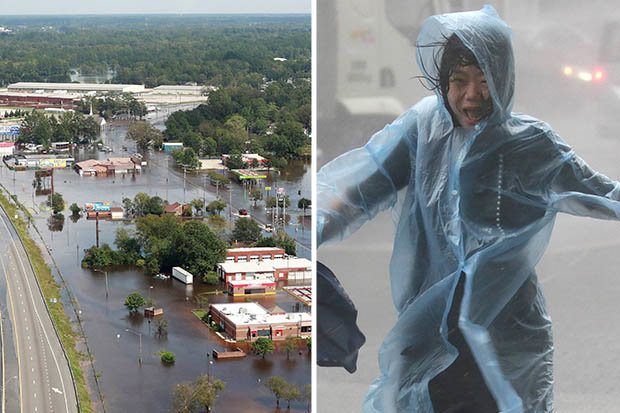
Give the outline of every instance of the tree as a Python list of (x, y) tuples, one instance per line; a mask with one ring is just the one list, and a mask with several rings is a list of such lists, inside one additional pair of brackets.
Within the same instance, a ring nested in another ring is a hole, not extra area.
[(281, 230), (277, 232), (274, 238), (275, 246), (285, 249), (286, 254), (292, 256), (296, 256), (296, 244), (295, 240), (288, 235), (285, 231)]
[(179, 167), (192, 170), (197, 168), (200, 166), (200, 162), (193, 148), (189, 147), (181, 150), (173, 150), (172, 156), (176, 163)]
[(280, 407), (280, 400), (283, 396), (286, 391), (287, 385), (288, 387), (288, 382), (283, 378), (279, 376), (270, 376), (265, 383), (265, 385), (273, 394), (276, 399), (276, 405), (279, 410)]
[(257, 201), (259, 201), (263, 199), (263, 195), (262, 190), (256, 188), (249, 190), (249, 194), (250, 198), (254, 201), (254, 207), (256, 207)]
[(298, 200), (297, 208), (299, 209), (303, 209), (304, 210), (311, 206), (312, 201), (306, 198), (302, 198)]
[(243, 169), (244, 165), (243, 161), (242, 160), (242, 155), (239, 153), (234, 153), (230, 155), (226, 161), (226, 166), (230, 169)]
[(312, 385), (310, 384), (306, 384), (303, 389), (300, 399), (300, 401), (305, 402), (306, 404), (306, 412), (309, 413), (311, 412), (312, 392)]
[(130, 294), (126, 297), (126, 299), (124, 305), (132, 312), (137, 312), (137, 310), (145, 305), (145, 300), (139, 293), (135, 292)]
[(205, 205), (203, 200), (198, 198), (197, 199), (193, 199), (191, 202), (192, 207), (201, 215), (203, 214), (201, 212)]
[(237, 220), (234, 227), (233, 232), (233, 239), (239, 242), (250, 243), (255, 243), (260, 239), (261, 235), (261, 229), (258, 225), (253, 219), (249, 218), (242, 217)]
[(298, 342), (297, 344), (297, 339), (293, 337), (287, 337), (281, 349), (284, 353), (285, 351), (287, 355), (287, 360), (290, 359), (290, 353), (298, 351), (299, 347)]
[(282, 392), (282, 396), (287, 402), (287, 408), (290, 409), (290, 405), (291, 401), (296, 400), (300, 398), (301, 394), (296, 383), (288, 383), (285, 387), (283, 394)]
[(208, 204), (206, 208), (209, 213), (213, 214), (217, 213), (219, 215), (221, 211), (222, 211), (226, 208), (227, 204), (226, 202), (219, 200), (214, 200)]
[(82, 209), (75, 203), (72, 203), (69, 208), (71, 211), (73, 216), (78, 216), (80, 213)]
[(156, 329), (156, 334), (160, 337), (167, 335), (168, 321), (168, 320), (162, 317), (161, 318), (157, 318), (155, 321)]
[(218, 237), (222, 237), (226, 230), (229, 226), (228, 222), (225, 217), (218, 215), (212, 215), (207, 218), (207, 222), (209, 226), (212, 230)]
[(274, 352), (274, 345), (272, 340), (268, 338), (263, 337), (259, 337), (256, 341), (252, 343), (252, 349), (255, 354), (261, 355), (264, 360), (266, 354)]
[(146, 121), (140, 121), (133, 123), (129, 126), (126, 138), (136, 141), (138, 148), (143, 149), (147, 149), (153, 146), (160, 146), (163, 139), (162, 133), (156, 128)]
[(219, 277), (217, 273), (213, 271), (211, 271), (206, 274), (205, 274), (202, 281), (209, 285), (215, 285), (219, 284)]
[(204, 308), (208, 307), (209, 303), (208, 297), (206, 295), (202, 294), (197, 294), (199, 295), (194, 296), (194, 300), (198, 308)]
[(225, 383), (219, 380), (214, 380), (203, 374), (194, 381), (195, 396), (198, 404), (205, 407), (207, 412), (210, 412), (212, 407), (215, 403), (218, 394), (225, 389)]
[(54, 214), (57, 214), (65, 209), (65, 203), (63, 198), (61, 194), (59, 193), (54, 193), (49, 195), (48, 194), (47, 205), (47, 206), (51, 207), (52, 210)]
[(154, 196), (147, 200), (145, 207), (145, 211), (143, 211), (147, 214), (159, 215), (163, 214), (164, 210), (164, 203), (162, 198), (158, 196)]
[(218, 379), (214, 380), (206, 375), (200, 375), (194, 382), (190, 383), (177, 384), (173, 389), (173, 411), (177, 413), (190, 413), (205, 407), (207, 412), (210, 412), (212, 407), (215, 403), (218, 393), (222, 392), (225, 388), (226, 384)]
[(288, 195), (286, 195), (283, 202), (282, 198), (278, 199), (277, 204), (276, 202), (276, 198), (274, 197), (267, 197), (265, 203), (266, 201), (266, 207), (268, 208), (272, 208), (276, 207), (276, 204), (279, 208), (283, 208), (284, 205), (287, 209), (290, 205), (290, 200)]
[(176, 413), (190, 413), (196, 410), (200, 406), (197, 406), (197, 402), (194, 395), (194, 389), (192, 384), (187, 383), (175, 385), (173, 389), (172, 406), (172, 410)]

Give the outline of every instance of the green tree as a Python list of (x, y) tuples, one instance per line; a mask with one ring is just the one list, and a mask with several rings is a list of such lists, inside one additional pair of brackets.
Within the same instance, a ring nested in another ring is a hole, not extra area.
[(200, 166), (200, 162), (193, 148), (189, 147), (182, 150), (174, 150), (172, 154), (173, 158), (178, 166), (190, 170), (196, 169)]
[(160, 337), (165, 336), (167, 335), (168, 321), (168, 320), (162, 317), (160, 318), (156, 318), (155, 322), (156, 328), (156, 334)]
[(204, 308), (208, 307), (209, 303), (208, 297), (206, 295), (202, 294), (199, 294), (194, 296), (194, 300), (198, 308)]
[(225, 388), (225, 383), (219, 380), (214, 380), (203, 374), (196, 379), (193, 384), (195, 391), (197, 401), (199, 405), (205, 408), (207, 412), (211, 412), (211, 409), (215, 403), (218, 393), (222, 392)]
[(226, 161), (226, 166), (230, 169), (243, 169), (245, 165), (244, 164), (242, 160), (242, 155), (239, 153), (234, 153), (230, 155)]
[(160, 146), (163, 139), (162, 133), (156, 128), (146, 121), (140, 121), (133, 123), (129, 126), (126, 138), (136, 141), (138, 148), (143, 149), (147, 149), (154, 146)]
[(275, 197), (267, 197), (265, 203), (266, 201), (266, 207), (269, 208), (273, 208), (277, 205), (281, 210), (285, 205), (288, 209), (290, 205), (290, 200), (288, 195), (286, 195), (283, 201), (281, 197), (276, 204), (276, 199)]
[(266, 354), (274, 352), (274, 345), (272, 340), (268, 338), (263, 337), (259, 337), (257, 340), (252, 343), (252, 349), (255, 354), (261, 355), (264, 360)]
[(299, 346), (297, 342), (297, 339), (293, 337), (287, 337), (281, 348), (281, 350), (287, 354), (287, 360), (290, 359), (290, 354), (291, 352), (295, 352), (299, 350)]
[(203, 280), (206, 284), (212, 285), (216, 285), (219, 284), (219, 277), (217, 273), (213, 271), (211, 271), (204, 275)]
[(239, 242), (250, 243), (255, 243), (260, 239), (262, 230), (254, 220), (250, 218), (243, 217), (236, 220), (234, 228), (232, 235), (233, 235), (233, 239)]
[(77, 216), (80, 214), (82, 209), (75, 203), (72, 203), (69, 208), (71, 211), (73, 216)]
[(304, 198), (302, 198), (298, 200), (297, 208), (299, 209), (303, 209), (304, 210), (311, 206), (311, 200)]
[(47, 206), (51, 207), (52, 210), (54, 214), (57, 214), (65, 209), (65, 203), (63, 198), (61, 194), (59, 193), (54, 193), (49, 195), (48, 194), (47, 205)]
[(257, 201), (259, 201), (263, 199), (263, 194), (262, 190), (255, 188), (250, 190), (249, 194), (250, 200), (251, 198), (254, 202), (254, 207), (256, 207)]
[(191, 202), (192, 207), (201, 215), (202, 215), (202, 210), (204, 207), (205, 206), (204, 201), (203, 199), (195, 198), (197, 199), (193, 199)]
[(286, 391), (288, 386), (288, 382), (284, 378), (280, 376), (270, 376), (265, 383), (265, 385), (272, 393), (276, 399), (276, 406), (278, 410), (280, 407), (280, 400), (284, 395)]
[(164, 202), (162, 198), (158, 196), (154, 196), (149, 199), (146, 203), (145, 208), (145, 212), (148, 214), (159, 215), (163, 214), (164, 210)]
[(192, 413), (200, 407), (198, 404), (194, 394), (195, 392), (193, 387), (191, 383), (176, 384), (173, 389), (172, 404), (172, 410), (176, 413)]
[(40, 144), (48, 148), (52, 137), (52, 130), (50, 122), (47, 116), (41, 110), (33, 110), (24, 117), (20, 130), (20, 134), (18, 138), (18, 142)]
[(303, 389), (301, 394), (300, 401), (305, 402), (306, 404), (306, 412), (309, 413), (311, 412), (312, 392), (312, 385), (310, 384), (306, 384)]
[(209, 226), (218, 238), (223, 236), (225, 232), (229, 227), (228, 222), (225, 217), (218, 215), (212, 215), (207, 218), (207, 222)]
[(211, 409), (215, 403), (217, 397), (226, 387), (225, 383), (220, 380), (210, 378), (206, 375), (200, 375), (194, 382), (174, 385), (173, 394), (172, 408), (175, 413), (190, 413), (203, 408), (208, 412), (211, 412)]
[(285, 388), (283, 393), (282, 396), (287, 402), (287, 408), (290, 409), (290, 405), (291, 401), (296, 400), (298, 400), (301, 396), (301, 394), (296, 383), (289, 383), (288, 384)]
[(126, 297), (126, 299), (124, 305), (132, 312), (137, 312), (137, 310), (141, 308), (145, 305), (145, 300), (139, 293), (135, 292), (130, 294)]
[(221, 211), (223, 211), (226, 207), (227, 206), (226, 202), (219, 200), (214, 200), (208, 204), (206, 208), (209, 213), (213, 214), (217, 213), (219, 215)]

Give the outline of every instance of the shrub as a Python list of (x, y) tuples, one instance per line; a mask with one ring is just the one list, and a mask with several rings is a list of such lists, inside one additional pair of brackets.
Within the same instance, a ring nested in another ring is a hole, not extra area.
[(217, 285), (219, 282), (219, 277), (217, 273), (211, 271), (206, 274), (205, 274), (203, 278), (203, 282), (210, 285)]
[(175, 361), (175, 355), (172, 353), (167, 351), (163, 351), (163, 350), (156, 353), (155, 354), (159, 355), (161, 359), (162, 362), (167, 363), (174, 363)]

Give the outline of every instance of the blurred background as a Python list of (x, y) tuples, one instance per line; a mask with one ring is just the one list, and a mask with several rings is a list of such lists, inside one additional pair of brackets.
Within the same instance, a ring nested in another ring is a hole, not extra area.
[[(513, 29), (516, 65), (516, 93), (514, 111), (526, 113), (546, 121), (596, 170), (615, 179), (620, 179), (620, 10), (610, 1), (543, 0), (501, 1), (435, 0), (317, 0), (317, 93), (317, 168), (345, 151), (363, 145), (373, 134), (429, 93), (415, 77), (420, 74), (415, 61), (414, 42), (425, 18), (433, 14), (478, 9), (490, 3)], [(617, 411), (620, 404), (620, 347), (620, 322), (620, 223), (559, 215), (550, 245), (537, 269), (552, 317), (555, 342), (556, 410), (569, 413), (589, 411), (606, 412)], [(389, 284), (388, 266), (393, 242), (393, 225), (389, 213), (383, 213), (343, 243), (318, 249), (318, 258), (336, 273), (358, 308), (358, 322), (368, 341), (360, 352), (357, 372), (351, 375), (341, 368), (318, 368), (318, 412), (359, 411), (369, 385), (379, 374), (377, 355), (381, 342), (396, 321)]]

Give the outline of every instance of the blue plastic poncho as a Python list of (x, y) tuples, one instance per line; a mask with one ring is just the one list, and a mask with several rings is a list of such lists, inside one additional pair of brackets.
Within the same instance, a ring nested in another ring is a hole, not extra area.
[[(373, 137), (364, 147), (339, 156), (318, 172), (318, 212), (317, 227), (319, 244), (345, 238), (380, 211), (393, 208), (396, 232), (390, 269), (393, 300), (399, 320), (384, 341), (378, 357), (382, 375), (372, 385), (364, 405), (364, 412), (433, 412), (427, 384), (457, 358), (459, 350), (448, 342), (446, 323), (460, 276), (465, 278), (458, 325), (501, 412), (549, 412), (553, 410), (552, 340), (550, 320), (535, 269), (548, 243), (557, 212), (608, 219), (620, 218), (619, 184), (592, 170), (545, 122), (511, 111), (514, 93), (514, 60), (511, 43), (511, 30), (488, 5), (480, 11), (433, 16), (427, 19), (418, 38), (418, 45), (431, 45), (443, 42), (454, 33), (474, 53), (487, 80), (494, 107), (492, 115), (471, 129), (455, 127), (440, 94), (425, 98)], [(438, 78), (436, 62), (441, 59), (442, 47), (417, 47), (417, 63), (428, 78)]]

